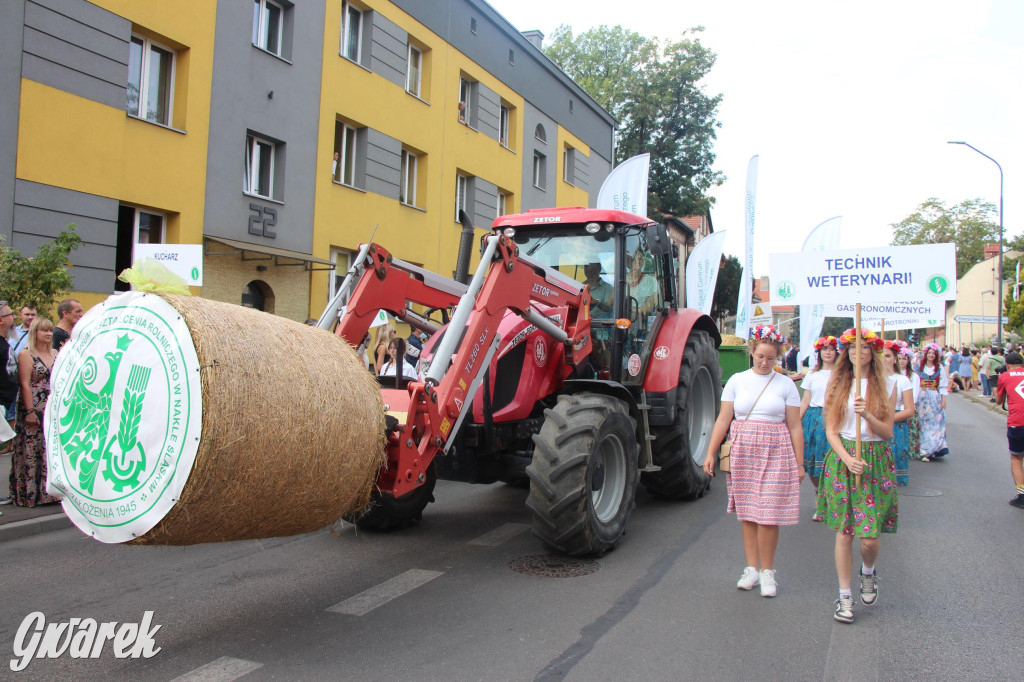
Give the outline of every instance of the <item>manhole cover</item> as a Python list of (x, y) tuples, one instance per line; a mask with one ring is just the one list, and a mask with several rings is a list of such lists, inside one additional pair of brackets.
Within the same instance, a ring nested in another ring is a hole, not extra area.
[(565, 578), (583, 576), (597, 572), (601, 566), (596, 560), (564, 557), (553, 555), (533, 555), (516, 558), (510, 561), (509, 566), (512, 570), (527, 575), (545, 578)]
[(906, 486), (898, 490), (898, 496), (930, 497), (942, 496), (942, 491), (933, 489), (911, 486)]

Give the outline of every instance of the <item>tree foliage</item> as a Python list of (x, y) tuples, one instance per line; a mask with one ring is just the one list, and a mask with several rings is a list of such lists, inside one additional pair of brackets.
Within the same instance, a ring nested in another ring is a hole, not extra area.
[(82, 239), (76, 232), (74, 224), (69, 224), (67, 229), (51, 241), (40, 247), (34, 256), (26, 257), (11, 248), (0, 246), (0, 298), (6, 298), (14, 311), (26, 305), (35, 307), (40, 315), (53, 319), (54, 305), (67, 294), (71, 286), (69, 254), (80, 246)]
[(946, 243), (953, 243), (956, 248), (957, 277), (962, 277), (970, 268), (984, 260), (984, 249), (986, 244), (999, 242), (998, 212), (994, 204), (977, 199), (963, 201), (954, 206), (947, 206), (936, 198), (931, 198), (919, 205), (914, 213), (893, 226), (893, 245), (904, 245)]
[(686, 30), (678, 41), (660, 41), (617, 26), (602, 26), (574, 35), (570, 27), (562, 25), (554, 33), (545, 53), (619, 122), (614, 160), (616, 164), (638, 154), (651, 153), (648, 207), (651, 215), (658, 218), (666, 214), (680, 216), (706, 214), (715, 200), (708, 195), (709, 190), (722, 184), (725, 175), (711, 169), (715, 159), (713, 146), (720, 123), (716, 120), (722, 95), (708, 96), (700, 83), (714, 65), (717, 55), (700, 43), (698, 35), (703, 27)]
[(721, 260), (712, 303), (711, 315), (716, 321), (736, 314), (736, 309), (740, 283), (742, 275), (742, 265), (736, 256), (723, 256)]
[(821, 337), (830, 336), (839, 337), (845, 331), (854, 327), (854, 319), (847, 317), (825, 317), (820, 334)]

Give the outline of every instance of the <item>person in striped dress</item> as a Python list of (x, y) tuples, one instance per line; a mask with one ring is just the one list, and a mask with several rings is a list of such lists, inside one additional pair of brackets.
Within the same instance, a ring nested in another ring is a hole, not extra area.
[(778, 591), (774, 561), (781, 525), (795, 525), (799, 519), (799, 486), (805, 474), (801, 466), (803, 435), (799, 413), (800, 397), (793, 381), (773, 370), (785, 339), (771, 325), (761, 325), (754, 330), (750, 343), (753, 367), (730, 377), (722, 393), (720, 414), (714, 426), (704, 464), (704, 471), (713, 477), (716, 455), (727, 433), (731, 432), (730, 470), (727, 474), (728, 513), (735, 513), (741, 522), (744, 553), (747, 564), (736, 587), (748, 591), (759, 584), (762, 597), (774, 597)]
[[(801, 404), (801, 419), (804, 437), (803, 466), (816, 490), (818, 485), (825, 453), (829, 449), (822, 415), (827, 387), (830, 380), (837, 355), (837, 339), (833, 336), (819, 338), (814, 345), (817, 355), (816, 367), (803, 379), (802, 386), (804, 392)], [(812, 521), (822, 521), (821, 517), (816, 514), (812, 517)]]
[(912, 442), (910, 421), (915, 415), (915, 407), (913, 385), (908, 377), (900, 372), (897, 366), (900, 349), (899, 341), (886, 340), (883, 346), (883, 362), (888, 376), (894, 376), (896, 380), (895, 399), (894, 433), (891, 442), (897, 486), (905, 486), (909, 484), (909, 464)]

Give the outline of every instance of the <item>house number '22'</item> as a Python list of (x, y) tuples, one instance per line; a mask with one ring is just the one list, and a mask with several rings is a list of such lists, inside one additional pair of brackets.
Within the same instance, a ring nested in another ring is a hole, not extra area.
[(276, 225), (277, 214), (276, 209), (259, 205), (255, 203), (250, 203), (249, 208), (252, 213), (249, 217), (248, 224), (248, 233), (269, 238), (276, 238), (276, 232), (269, 230)]

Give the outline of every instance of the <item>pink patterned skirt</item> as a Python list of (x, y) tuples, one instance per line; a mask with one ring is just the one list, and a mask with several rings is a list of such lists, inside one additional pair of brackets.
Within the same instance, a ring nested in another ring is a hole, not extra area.
[(730, 454), (731, 472), (727, 475), (728, 501), (727, 513), (736, 513), (739, 519), (763, 525), (795, 525), (799, 519), (799, 474), (789, 429), (785, 422), (774, 422), (751, 420), (734, 420), (731, 425), (732, 443)]

